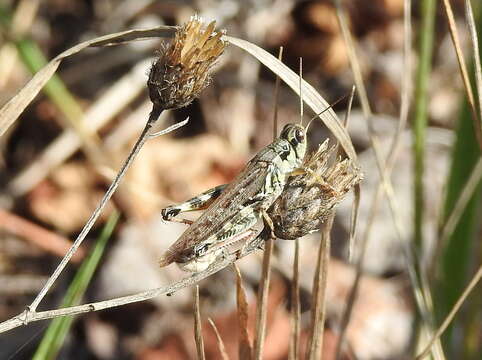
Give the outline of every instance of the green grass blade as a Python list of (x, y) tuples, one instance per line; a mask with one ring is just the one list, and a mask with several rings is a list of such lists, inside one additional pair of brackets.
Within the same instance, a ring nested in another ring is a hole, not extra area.
[[(462, 292), (465, 285), (469, 280), (469, 276), (474, 261), (480, 263), (481, 255), (476, 253), (479, 240), (476, 235), (480, 222), (479, 212), (481, 196), (481, 183), (470, 199), (454, 231), (448, 240), (440, 260), (440, 275), (437, 287), (437, 303), (436, 310), (439, 321), (442, 321), (455, 303)], [(444, 208), (444, 221), (449, 216), (463, 190), (466, 183), (478, 160), (481, 155), (475, 134), (473, 121), (469, 105), (465, 99), (456, 130), (457, 139), (455, 143), (452, 155), (452, 163), (447, 184), (447, 193)], [(460, 317), (455, 318), (453, 324), (448, 328), (443, 337), (443, 343), (450, 358), (480, 359), (482, 349), (480, 345), (472, 349), (472, 354), (466, 353), (468, 349), (467, 339), (471, 339), (470, 332), (476, 322), (480, 322), (481, 309), (473, 306), (477, 301), (477, 297), (481, 295), (481, 291), (476, 289), (474, 295), (469, 299), (466, 307), (471, 315), (461, 321)], [(478, 6), (477, 31), (482, 35), (482, 6)], [(463, 339), (461, 343), (455, 343), (454, 328), (457, 328)], [(474, 70), (472, 66), (471, 76), (473, 81)]]
[[(83, 110), (69, 91), (59, 76), (53, 75), (51, 79), (46, 84), (43, 90), (47, 94), (50, 99), (61, 111), (73, 126), (78, 126), (83, 116)], [(27, 39), (16, 40), (16, 46), (23, 63), (24, 63), (33, 75), (45, 66), (48, 62), (38, 45), (31, 40)]]
[(428, 85), (431, 69), (433, 50), (434, 28), (436, 9), (436, 0), (424, 0), (420, 2), (420, 7), (422, 18), (419, 34), (419, 61), (417, 69), (415, 84), (414, 108), (415, 108), (413, 129), (414, 135), (414, 146), (413, 150), (414, 162), (414, 239), (415, 247), (419, 250), (422, 246), (422, 228), (424, 212), (424, 191), (423, 187), (425, 144), (425, 134), (427, 125)]
[[(480, 184), (467, 205), (453, 233), (449, 238), (441, 259), (441, 269), (437, 295), (438, 320), (442, 320), (456, 302), (468, 280), (468, 274), (476, 243), (475, 234), (479, 223), (478, 210), (478, 204), (480, 197)], [(457, 200), (480, 155), (479, 149), (475, 135), (471, 113), (468, 104), (465, 102), (457, 129), (457, 137), (452, 156), (452, 164), (449, 176), (445, 206), (445, 219), (447, 219)], [(452, 342), (452, 326), (446, 330), (443, 343), (448, 345), (448, 351)]]
[[(114, 229), (119, 217), (118, 213), (114, 212), (109, 219), (90, 254), (83, 262), (70, 285), (60, 307), (65, 307), (78, 305), (91, 279), (100, 260), (108, 240)], [(33, 360), (55, 359), (67, 335), (74, 320), (72, 316), (57, 318), (52, 321), (42, 339), (33, 357)]]
[[(81, 107), (59, 76), (54, 74), (50, 80), (45, 85), (43, 90), (50, 100), (61, 112), (66, 120), (67, 125), (76, 131), (87, 147), (86, 150), (90, 150), (94, 156), (98, 145), (98, 138), (96, 134), (92, 134), (85, 126), (82, 122), (84, 112)], [(20, 58), (24, 64), (33, 75), (44, 67), (48, 62), (41, 49), (33, 40), (26, 38), (8, 38), (11, 21), (11, 10), (0, 5), (0, 22), (1, 30), (7, 34), (7, 39), (11, 41), (16, 47)]]

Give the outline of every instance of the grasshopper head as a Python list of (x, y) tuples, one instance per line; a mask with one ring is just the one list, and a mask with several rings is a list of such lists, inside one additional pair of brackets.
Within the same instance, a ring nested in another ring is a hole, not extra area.
[(290, 145), (294, 152), (295, 158), (295, 162), (299, 163), (298, 166), (300, 165), (305, 155), (307, 144), (306, 138), (306, 134), (305, 130), (303, 126), (299, 124), (287, 124), (283, 129), (280, 135), (280, 138), (286, 140)]

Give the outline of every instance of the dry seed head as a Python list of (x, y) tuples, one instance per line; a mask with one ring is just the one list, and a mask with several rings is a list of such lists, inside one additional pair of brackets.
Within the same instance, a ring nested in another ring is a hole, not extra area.
[(221, 39), (224, 32), (215, 32), (215, 20), (205, 27), (203, 22), (198, 16), (193, 16), (188, 22), (178, 28), (171, 43), (160, 55), (151, 68), (148, 81), (149, 96), (154, 105), (164, 109), (172, 109), (186, 106), (199, 96), (200, 92), (209, 84), (209, 70), (223, 52), (227, 42)]
[(317, 230), (333, 211), (336, 205), (341, 202), (348, 191), (362, 180), (363, 175), (358, 167), (349, 159), (342, 160), (338, 158), (330, 165), (330, 159), (336, 147), (328, 147), (328, 139), (319, 148), (305, 159), (302, 166), (303, 174), (290, 177), (281, 195), (270, 208), (268, 212), (274, 224), (274, 233), (279, 238), (289, 240), (295, 239)]

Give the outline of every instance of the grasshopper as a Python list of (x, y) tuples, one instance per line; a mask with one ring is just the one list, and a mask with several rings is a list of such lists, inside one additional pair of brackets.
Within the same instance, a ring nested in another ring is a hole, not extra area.
[(307, 145), (305, 128), (298, 124), (288, 124), (283, 129), (278, 138), (258, 152), (247, 164), (243, 171), (229, 184), (221, 185), (207, 191), (181, 204), (170, 206), (162, 210), (161, 214), (164, 220), (171, 220), (181, 212), (205, 209), (207, 210), (186, 230), (174, 244), (170, 246), (160, 260), (160, 266), (164, 267), (175, 261), (184, 271), (199, 272), (204, 270), (211, 265), (229, 246), (247, 239), (245, 234), (262, 218), (264, 223), (263, 238), (273, 235), (273, 223), (267, 214), (267, 210), (282, 193), (288, 177), (301, 166), (306, 150)]

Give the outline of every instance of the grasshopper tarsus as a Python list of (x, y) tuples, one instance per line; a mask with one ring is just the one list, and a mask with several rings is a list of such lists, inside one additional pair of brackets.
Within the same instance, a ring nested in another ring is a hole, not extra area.
[(169, 221), (174, 217), (178, 215), (181, 211), (182, 210), (171, 207), (167, 207), (161, 210), (161, 215), (164, 221)]

